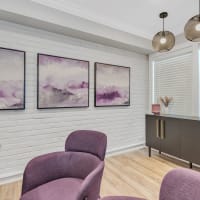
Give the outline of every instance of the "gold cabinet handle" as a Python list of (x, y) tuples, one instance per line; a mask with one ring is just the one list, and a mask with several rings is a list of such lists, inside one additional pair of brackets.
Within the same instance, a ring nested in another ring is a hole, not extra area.
[(160, 125), (161, 139), (164, 139), (165, 137), (165, 121), (163, 120), (161, 120)]
[(160, 122), (159, 124), (160, 120), (158, 119), (156, 119), (156, 137), (159, 138), (160, 138), (160, 129), (159, 131), (160, 127), (159, 129), (160, 125), (159, 126)]

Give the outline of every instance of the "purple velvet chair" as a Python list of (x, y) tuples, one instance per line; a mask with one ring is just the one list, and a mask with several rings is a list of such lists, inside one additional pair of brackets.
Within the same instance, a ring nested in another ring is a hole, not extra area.
[(22, 188), (22, 193), (21, 200), (85, 200), (83, 199), (92, 200), (97, 200), (99, 197), (100, 187), (104, 166), (104, 160), (106, 149), (107, 142), (107, 138), (105, 134), (96, 131), (80, 130), (81, 131), (76, 131), (70, 134), (66, 141), (65, 148), (65, 152), (57, 152), (44, 155), (35, 158), (29, 162), (24, 172)]
[(160, 196), (159, 200), (200, 200), (200, 173), (189, 169), (179, 168), (169, 172), (164, 178), (162, 182), (160, 192)]

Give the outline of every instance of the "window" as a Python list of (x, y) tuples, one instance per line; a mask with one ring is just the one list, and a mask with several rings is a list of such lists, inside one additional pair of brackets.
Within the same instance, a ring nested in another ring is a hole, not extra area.
[(159, 98), (164, 96), (173, 97), (173, 101), (169, 107), (169, 113), (179, 115), (192, 115), (193, 92), (193, 72), (192, 53), (188, 53), (176, 56), (165, 59), (159, 60), (153, 62), (152, 71), (153, 75), (152, 86), (152, 99), (153, 103), (160, 103)]

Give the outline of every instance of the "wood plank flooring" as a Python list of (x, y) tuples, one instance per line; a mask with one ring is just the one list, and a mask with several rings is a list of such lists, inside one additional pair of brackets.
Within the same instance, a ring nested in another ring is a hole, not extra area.
[[(148, 200), (158, 200), (160, 185), (163, 178), (166, 173), (172, 169), (179, 167), (187, 167), (188, 169), (188, 164), (168, 157), (163, 155), (159, 155), (157, 152), (153, 152), (151, 159), (148, 157), (146, 148), (139, 150), (128, 153), (110, 157), (106, 159), (106, 165), (102, 182), (101, 192), (101, 196), (116, 195), (120, 195), (135, 196), (144, 198)], [(19, 200), (21, 189), (21, 181), (17, 182), (0, 186), (0, 200)], [(194, 170), (199, 170), (198, 168)]]

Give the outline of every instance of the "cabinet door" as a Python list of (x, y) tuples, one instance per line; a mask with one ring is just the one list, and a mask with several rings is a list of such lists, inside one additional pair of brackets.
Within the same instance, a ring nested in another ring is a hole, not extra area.
[(181, 127), (181, 136), (182, 134), (181, 141), (181, 158), (197, 164), (200, 164), (200, 123), (199, 121), (191, 120), (182, 120)]
[(179, 157), (181, 153), (180, 152), (181, 143), (180, 132), (180, 121), (179, 119), (171, 118), (161, 118), (161, 126), (160, 130), (161, 134), (161, 151), (168, 154)]
[(146, 145), (156, 149), (160, 150), (160, 146), (159, 129), (159, 117), (155, 116), (151, 116), (147, 115), (146, 118)]

